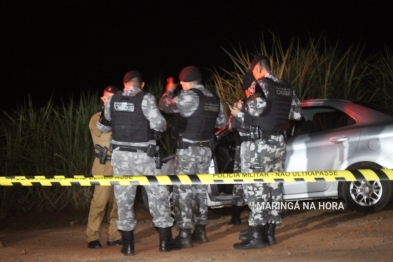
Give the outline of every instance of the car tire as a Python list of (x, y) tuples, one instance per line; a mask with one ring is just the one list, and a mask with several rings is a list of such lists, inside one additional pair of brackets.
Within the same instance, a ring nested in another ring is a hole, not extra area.
[[(348, 207), (358, 212), (367, 213), (371, 213), (378, 212), (382, 210), (389, 204), (392, 199), (393, 187), (391, 181), (371, 181), (361, 180), (363, 181), (344, 182), (342, 185), (342, 194), (345, 201)], [(373, 163), (361, 163), (350, 167), (348, 170), (363, 169), (380, 169), (381, 167)]]

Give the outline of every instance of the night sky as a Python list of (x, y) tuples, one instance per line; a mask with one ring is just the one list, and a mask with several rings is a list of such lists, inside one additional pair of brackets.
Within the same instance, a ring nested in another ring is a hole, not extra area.
[(25, 1), (5, 1), (0, 8), (2, 39), (2, 83), (1, 109), (12, 109), (29, 94), (37, 105), (43, 105), (52, 94), (56, 100), (88, 90), (97, 91), (111, 84), (122, 87), (122, 77), (127, 70), (139, 70), (147, 83), (173, 76), (177, 77), (182, 68), (189, 65), (196, 65), (206, 72), (214, 67), (233, 68), (231, 61), (222, 48), (232, 50), (240, 45), (250, 47), (260, 40), (263, 31), (266, 37), (270, 30), (278, 33), (283, 43), (296, 36), (306, 39), (310, 36), (319, 37), (323, 32), (333, 44), (338, 40), (345, 46), (365, 41), (367, 53), (380, 50), (387, 44), (392, 50), (393, 42), (393, 17), (388, 1), (317, 1), (252, 0), (232, 1), (211, 0), (207, 1), (131, 1), (121, 5), (99, 5), (100, 1), (46, 1), (53, 4), (44, 4), (45, 1), (33, 1), (41, 4), (21, 4)]

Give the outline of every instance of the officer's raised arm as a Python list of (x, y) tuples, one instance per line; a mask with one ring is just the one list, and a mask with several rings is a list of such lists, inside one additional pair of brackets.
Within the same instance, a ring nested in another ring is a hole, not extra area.
[(110, 102), (112, 97), (109, 97), (105, 104), (105, 105), (102, 110), (99, 120), (98, 122), (97, 120), (96, 126), (98, 130), (104, 133), (111, 131), (111, 126), (110, 107)]
[(159, 101), (159, 109), (166, 113), (179, 113), (179, 109), (177, 107), (178, 98), (174, 93), (176, 88), (176, 84), (173, 81), (173, 77), (171, 77), (167, 79), (167, 84), (165, 89), (165, 93), (164, 93)]

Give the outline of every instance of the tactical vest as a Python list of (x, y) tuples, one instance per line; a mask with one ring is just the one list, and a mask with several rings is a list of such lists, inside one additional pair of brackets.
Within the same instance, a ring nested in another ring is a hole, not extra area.
[(192, 89), (187, 92), (195, 92), (199, 97), (199, 105), (196, 111), (190, 116), (186, 118), (181, 116), (179, 113), (176, 125), (178, 129), (178, 134), (187, 139), (201, 141), (205, 140), (209, 140), (213, 138), (215, 130), (215, 126), (216, 120), (219, 114), (220, 108), (220, 101), (218, 97), (213, 93), (213, 97), (205, 96), (202, 91), (196, 89)]
[(262, 131), (273, 131), (282, 132), (288, 119), (289, 114), (291, 106), (293, 95), (293, 88), (290, 84), (283, 80), (276, 82), (268, 78), (263, 78), (262, 80), (265, 87), (268, 91), (268, 97), (266, 100), (266, 107), (263, 112), (260, 116), (252, 116), (248, 114), (245, 114), (245, 119), (246, 125), (255, 126), (259, 126)]
[(112, 97), (110, 107), (112, 122), (112, 137), (115, 141), (124, 142), (147, 142), (150, 140), (154, 140), (154, 131), (150, 127), (149, 122), (144, 115), (141, 107), (142, 101), (144, 97), (147, 93), (142, 91), (133, 96), (123, 96), (122, 92), (118, 92)]

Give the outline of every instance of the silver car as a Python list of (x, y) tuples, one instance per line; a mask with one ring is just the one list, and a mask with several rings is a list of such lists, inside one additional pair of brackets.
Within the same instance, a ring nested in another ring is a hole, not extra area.
[[(361, 103), (335, 99), (302, 100), (304, 118), (300, 121), (288, 121), (287, 133), (288, 137), (287, 146), (286, 171), (339, 170), (372, 169), (393, 169), (393, 116), (385, 111), (372, 106)], [(393, 186), (391, 181), (358, 181), (350, 182), (284, 182), (284, 197), (286, 201), (323, 199), (330, 198), (343, 198), (349, 207), (360, 212), (377, 212), (385, 208), (392, 198)], [(209, 173), (224, 173), (233, 171), (233, 159), (236, 146), (227, 138), (231, 136), (227, 130), (221, 130), (217, 135), (219, 139), (219, 144), (215, 150)], [(213, 184), (209, 186), (208, 196), (209, 207), (218, 207), (231, 205), (232, 194), (231, 189), (233, 185), (221, 185)], [(169, 161), (163, 166), (163, 173), (173, 174), (174, 166), (174, 160), (169, 157)]]

